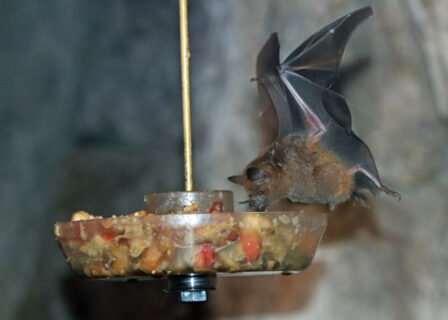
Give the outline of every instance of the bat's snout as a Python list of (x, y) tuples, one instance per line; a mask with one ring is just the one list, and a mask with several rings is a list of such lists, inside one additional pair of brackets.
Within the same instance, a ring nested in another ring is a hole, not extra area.
[(231, 176), (227, 178), (230, 182), (241, 185), (243, 184), (243, 178), (245, 178), (241, 175), (233, 175), (235, 176)]

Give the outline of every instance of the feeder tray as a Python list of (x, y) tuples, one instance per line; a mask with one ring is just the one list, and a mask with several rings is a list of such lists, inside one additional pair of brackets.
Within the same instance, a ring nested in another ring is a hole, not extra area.
[(117, 216), (105, 219), (95, 219), (56, 223), (55, 230), (56, 238), (62, 249), (71, 268), (82, 276), (90, 278), (132, 280), (145, 280), (157, 278), (166, 278), (170, 279), (167, 292), (180, 292), (182, 301), (189, 298), (199, 301), (206, 291), (215, 287), (214, 276), (242, 275), (246, 273), (263, 272), (263, 274), (294, 273), (304, 270), (311, 262), (326, 227), (326, 219), (325, 214), (301, 212), (233, 212), (233, 194), (229, 191), (203, 191), (201, 192), (173, 192), (149, 194), (145, 197), (147, 212), (139, 215)]

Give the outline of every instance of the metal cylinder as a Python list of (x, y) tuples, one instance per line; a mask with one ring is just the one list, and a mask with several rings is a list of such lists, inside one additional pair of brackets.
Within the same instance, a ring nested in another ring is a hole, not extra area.
[(188, 303), (193, 302), (203, 302), (207, 301), (207, 290), (215, 290), (216, 284), (216, 274), (194, 274), (181, 275), (177, 275), (168, 277), (168, 285), (165, 291), (171, 293), (179, 293), (179, 301)]

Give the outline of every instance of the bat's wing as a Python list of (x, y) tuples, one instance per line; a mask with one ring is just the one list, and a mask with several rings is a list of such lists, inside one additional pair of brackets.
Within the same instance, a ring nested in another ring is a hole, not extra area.
[(356, 185), (355, 190), (367, 188), (375, 195), (381, 190), (387, 191), (386, 188), (382, 185), (373, 157), (368, 147), (353, 131), (348, 134), (336, 121), (330, 121), (327, 128), (328, 133), (323, 135), (320, 139), (320, 144), (333, 153), (355, 174), (355, 181)]
[(306, 40), (287, 57), (281, 66), (282, 70), (290, 70), (318, 84), (323, 87), (327, 88), (335, 82), (339, 65), (348, 40), (353, 30), (373, 13), (372, 8), (367, 6), (347, 14), (319, 30)]
[(260, 52), (257, 58), (257, 78), (259, 98), (262, 109), (265, 110), (272, 107), (276, 111), (278, 123), (278, 136), (285, 136), (292, 132), (302, 132), (297, 127), (303, 128), (304, 124), (302, 120), (301, 110), (297, 106), (289, 104), (287, 97), (287, 93), (281, 80), (279, 74), (278, 69), (280, 65), (279, 56), (279, 49), (280, 47), (277, 34), (273, 33), (263, 47)]
[[(326, 124), (331, 117), (349, 132), (351, 131), (351, 114), (345, 100), (341, 97), (327, 89), (333, 85), (336, 79), (341, 58), (351, 33), (360, 23), (372, 14), (372, 7), (365, 7), (346, 15), (323, 28), (310, 37), (290, 54), (282, 64), (279, 63), (279, 43), (276, 33), (272, 34), (260, 52), (257, 59), (257, 73), (260, 101), (263, 107), (274, 106), (278, 119), (278, 138), (289, 134), (301, 134), (306, 133), (317, 136), (326, 131)], [(321, 107), (314, 107), (316, 101), (325, 101)]]
[(335, 121), (349, 133), (351, 132), (351, 116), (350, 111), (344, 98), (332, 91), (315, 83), (299, 74), (292, 71), (280, 70), (279, 74), (289, 105), (295, 111), (300, 110), (301, 127), (294, 126), (288, 134), (303, 134), (303, 128), (308, 136), (319, 137), (327, 132), (330, 121)]
[(357, 194), (359, 189), (368, 189), (375, 195), (380, 191), (398, 198), (401, 199), (401, 195), (383, 185), (381, 181), (372, 155), (367, 145), (353, 132), (347, 133), (336, 121), (331, 121), (328, 126), (328, 134), (323, 135), (320, 140), (320, 143), (327, 149), (333, 152), (355, 175), (355, 186), (354, 193)]
[[(337, 79), (339, 65), (346, 45), (353, 30), (362, 22), (372, 14), (372, 7), (365, 7), (348, 14), (324, 27), (310, 37), (289, 55), (281, 65), (279, 69), (282, 80), (293, 96), (305, 109), (302, 111), (309, 117), (322, 119), (323, 123), (311, 123), (310, 133), (313, 135), (320, 135), (325, 129), (327, 117), (330, 116), (349, 132), (351, 131), (351, 113), (344, 99), (335, 94), (327, 93), (316, 95), (314, 99), (323, 99), (324, 103), (323, 108), (307, 109), (306, 104), (313, 105), (301, 97), (304, 95), (310, 95), (310, 91), (306, 94), (305, 90), (309, 90), (310, 86), (314, 84), (316, 88), (312, 90), (312, 94), (317, 93), (319, 87), (326, 89), (331, 87)], [(303, 100), (302, 104), (299, 100)]]
[[(279, 54), (279, 41), (276, 33), (273, 33), (263, 47), (257, 58), (257, 78), (260, 104), (264, 110), (272, 106), (276, 111), (278, 122), (278, 138), (290, 134), (306, 134), (317, 131), (318, 127), (323, 130), (323, 125), (320, 119), (316, 115), (316, 111), (313, 111), (311, 106), (315, 104), (315, 100), (322, 101), (323, 94), (327, 95), (327, 90), (323, 90), (321, 86), (315, 84), (291, 71), (280, 71)], [(322, 110), (320, 116), (328, 115), (328, 111)], [(284, 80), (286, 74), (291, 74)]]

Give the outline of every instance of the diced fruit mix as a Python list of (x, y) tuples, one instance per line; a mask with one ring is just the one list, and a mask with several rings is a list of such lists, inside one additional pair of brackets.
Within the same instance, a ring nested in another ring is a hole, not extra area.
[(209, 209), (211, 214), (165, 215), (148, 214), (144, 211), (125, 216), (116, 216), (106, 219), (93, 216), (85, 212), (78, 212), (73, 215), (74, 221), (67, 223), (58, 223), (55, 227), (55, 234), (72, 268), (84, 275), (90, 277), (125, 276), (144, 274), (160, 275), (172, 273), (176, 274), (191, 272), (235, 272), (265, 270), (292, 271), (304, 269), (310, 262), (321, 236), (321, 232), (313, 232), (309, 229), (302, 231), (299, 227), (299, 219), (294, 219), (294, 215), (253, 213), (220, 213), (223, 204), (215, 203)]

